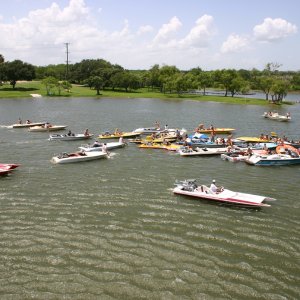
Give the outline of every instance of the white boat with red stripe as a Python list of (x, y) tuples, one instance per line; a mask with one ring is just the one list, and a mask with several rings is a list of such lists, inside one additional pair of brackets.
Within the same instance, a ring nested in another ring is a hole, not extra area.
[(274, 200), (276, 199), (269, 197), (238, 192), (232, 191), (228, 189), (222, 188), (224, 187), (219, 188), (218, 192), (213, 192), (208, 186), (204, 185), (198, 185), (194, 179), (187, 179), (189, 180), (180, 181), (175, 183), (176, 187), (173, 189), (173, 193), (187, 196), (204, 199), (211, 201), (216, 201), (224, 203), (250, 207), (266, 207), (270, 205), (264, 202)]

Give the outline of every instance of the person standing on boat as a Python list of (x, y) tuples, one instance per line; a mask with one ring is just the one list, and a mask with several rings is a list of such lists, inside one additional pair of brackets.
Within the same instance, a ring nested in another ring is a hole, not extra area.
[(107, 150), (107, 146), (105, 142), (102, 147), (102, 152), (107, 153), (105, 154), (109, 154)]
[(84, 133), (84, 136), (89, 136), (89, 130), (87, 128)]

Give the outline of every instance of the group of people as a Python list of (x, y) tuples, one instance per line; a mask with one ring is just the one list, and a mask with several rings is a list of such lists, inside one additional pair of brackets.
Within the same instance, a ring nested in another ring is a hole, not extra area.
[[(23, 124), (23, 122), (21, 118), (18, 118), (18, 124)], [(26, 124), (31, 124), (32, 123), (28, 118), (26, 121)]]

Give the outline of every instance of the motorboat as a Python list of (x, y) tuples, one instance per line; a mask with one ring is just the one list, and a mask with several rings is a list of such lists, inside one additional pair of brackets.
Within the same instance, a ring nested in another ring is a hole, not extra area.
[(0, 163), (0, 168), (5, 168), (9, 170), (12, 170), (20, 166), (19, 164), (4, 163)]
[(160, 133), (165, 130), (160, 128), (154, 127), (146, 127), (142, 128), (138, 128), (133, 131), (134, 132), (142, 134), (147, 134)]
[(6, 175), (8, 174), (13, 170), (18, 167), (19, 167), (19, 164), (15, 164), (1, 163), (0, 166), (0, 175)]
[(30, 122), (28, 123), (19, 123), (13, 124), (10, 126), (8, 127), (15, 128), (27, 128), (35, 126), (41, 126), (45, 124), (47, 122)]
[(51, 161), (52, 163), (61, 164), (70, 163), (81, 162), (99, 159), (104, 158), (108, 158), (108, 154), (105, 152), (100, 151), (94, 152), (89, 152), (77, 151), (79, 152), (69, 153), (62, 153), (56, 156), (52, 157)]
[(291, 165), (300, 164), (300, 158), (298, 157), (292, 157), (291, 155), (281, 154), (273, 154), (271, 155), (263, 156), (257, 155), (253, 155), (251, 156), (247, 159), (244, 161), (248, 164), (258, 166), (276, 166)]
[(202, 133), (209, 134), (213, 132), (216, 134), (229, 134), (236, 130), (233, 128), (206, 128), (208, 129), (202, 128), (203, 129), (199, 128), (198, 128), (197, 131), (197, 133)]
[[(247, 151), (249, 150), (245, 149), (241, 149), (239, 150), (234, 150), (230, 152), (222, 154), (221, 155), (221, 159), (225, 161), (234, 162), (246, 161), (246, 159), (248, 159), (250, 154)], [(266, 155), (267, 153), (267, 151), (262, 149), (255, 149), (251, 148), (251, 150), (252, 154), (261, 155)]]
[(28, 129), (31, 132), (41, 132), (56, 131), (63, 130), (68, 126), (66, 125), (55, 125), (47, 124), (46, 122), (46, 124), (38, 126), (33, 126)]
[(288, 113), (285, 115), (281, 115), (277, 112), (264, 112), (263, 117), (266, 118), (273, 120), (279, 121), (282, 122), (286, 122), (291, 120), (291, 117), (289, 113)]
[(188, 146), (182, 146), (178, 151), (178, 153), (182, 156), (196, 156), (215, 155), (220, 155), (227, 152), (227, 148), (221, 147), (223, 148), (203, 148), (197, 147), (194, 149)]
[(289, 165), (300, 164), (300, 155), (299, 149), (297, 149), (290, 145), (284, 144), (276, 146), (276, 152), (275, 154), (265, 155), (254, 154), (249, 157), (249, 158), (245, 160), (245, 162), (251, 165), (262, 166), (275, 166)]
[[(96, 152), (102, 151), (103, 143), (94, 143), (93, 145), (87, 144), (89, 145), (83, 145), (78, 148), (85, 152), (91, 152), (98, 151)], [(106, 150), (111, 150), (113, 149), (125, 147), (126, 143), (122, 142), (108, 142), (110, 143), (106, 143)]]
[(120, 137), (127, 138), (133, 138), (141, 135), (141, 133), (137, 132), (116, 132), (114, 133), (106, 132), (104, 133), (99, 135), (98, 138), (101, 139), (119, 139)]
[(187, 179), (189, 180), (179, 181), (175, 183), (176, 187), (173, 189), (173, 193), (197, 198), (205, 199), (211, 201), (216, 201), (224, 203), (239, 205), (250, 207), (264, 207), (271, 206), (264, 202), (274, 200), (276, 199), (264, 196), (251, 194), (232, 191), (228, 189), (221, 187), (218, 192), (214, 192), (206, 185), (198, 185), (194, 179)]
[(93, 137), (93, 134), (86, 134), (80, 133), (78, 134), (55, 134), (49, 135), (49, 139), (48, 140), (52, 141), (52, 140), (69, 141), (82, 140), (89, 139)]
[(167, 146), (161, 143), (153, 142), (146, 142), (144, 143), (140, 143), (142, 144), (138, 145), (138, 148), (151, 149), (165, 149), (165, 146)]
[(267, 138), (256, 137), (242, 136), (243, 137), (238, 137), (234, 140), (239, 141), (247, 143), (270, 143), (271, 141), (271, 139), (269, 138), (265, 139)]

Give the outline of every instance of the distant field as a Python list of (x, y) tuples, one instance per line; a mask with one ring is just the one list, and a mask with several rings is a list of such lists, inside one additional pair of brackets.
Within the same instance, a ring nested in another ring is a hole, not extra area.
[[(101, 95), (99, 96), (96, 95), (96, 91), (87, 87), (77, 85), (73, 85), (70, 92), (62, 91), (60, 96), (63, 98), (66, 97), (100, 97), (123, 98), (149, 98), (181, 100), (210, 101), (228, 103), (241, 104), (264, 105), (268, 104), (265, 100), (248, 98), (232, 97), (217, 96), (213, 95), (206, 96), (190, 94), (186, 94), (178, 96), (177, 94), (165, 94), (158, 92), (147, 91), (149, 89), (140, 89), (132, 92), (118, 91), (107, 90), (101, 91)], [(43, 85), (38, 81), (25, 82), (23, 81), (17, 83), (15, 90), (13, 90), (11, 86), (6, 84), (0, 86), (0, 98), (24, 98), (31, 97), (30, 93), (31, 94), (40, 94), (46, 98), (46, 90), (44, 85)], [(59, 96), (58, 91), (54, 96)], [(50, 99), (52, 98), (48, 96)]]

